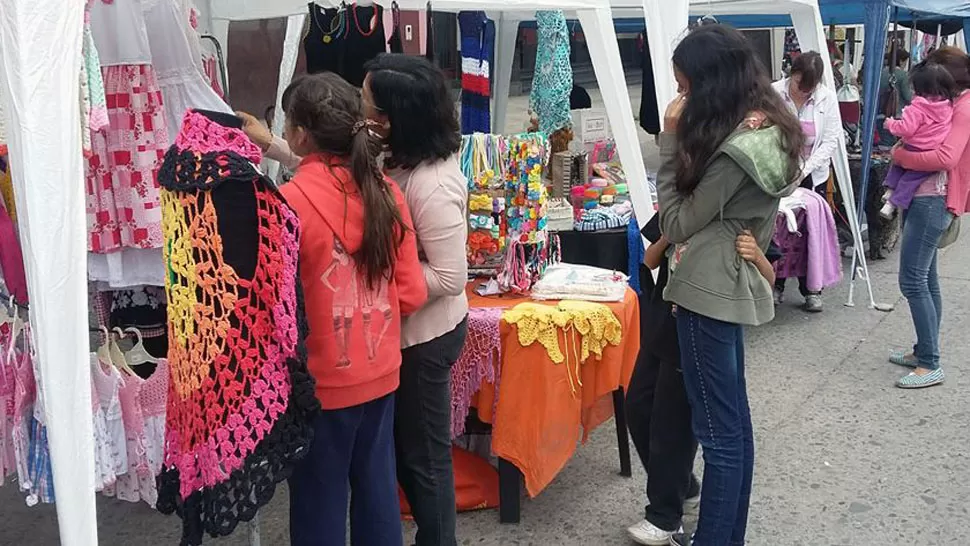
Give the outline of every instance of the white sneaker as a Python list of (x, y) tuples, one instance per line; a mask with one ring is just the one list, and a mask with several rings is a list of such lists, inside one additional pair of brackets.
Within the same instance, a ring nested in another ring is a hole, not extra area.
[(670, 532), (660, 529), (645, 519), (632, 526), (628, 527), (627, 531), (630, 537), (638, 544), (649, 546), (665, 546), (669, 544), (670, 537), (676, 533), (683, 533), (682, 527), (676, 531)]
[(887, 201), (880, 210), (879, 215), (888, 220), (892, 219), (894, 213), (897, 208), (892, 203)]

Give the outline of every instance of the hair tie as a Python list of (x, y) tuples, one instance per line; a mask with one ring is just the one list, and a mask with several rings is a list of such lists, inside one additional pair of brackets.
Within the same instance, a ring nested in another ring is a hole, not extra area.
[(351, 134), (355, 136), (358, 132), (368, 125), (366, 120), (361, 120), (356, 122), (355, 122), (352, 128)]

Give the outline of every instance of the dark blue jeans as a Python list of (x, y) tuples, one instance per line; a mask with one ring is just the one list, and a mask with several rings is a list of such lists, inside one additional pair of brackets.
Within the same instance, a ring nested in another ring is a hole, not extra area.
[(308, 457), (298, 465), (289, 481), (290, 497), (290, 537), (292, 546), (345, 546), (348, 503), (350, 510), (351, 542), (352, 546), (401, 546), (403, 542), (396, 474), (393, 430), (394, 422), (394, 394), (343, 410), (323, 410), (314, 423), (314, 439)]
[(451, 447), (451, 369), (459, 357), (467, 334), (467, 319), (452, 331), (425, 343), (403, 349), (400, 386), (397, 392), (395, 434), (398, 479), (408, 501), (417, 527), (415, 542), (417, 546), (456, 546), (456, 504), (454, 474)]
[(754, 453), (753, 433), (744, 372), (744, 343), (742, 326), (715, 320), (680, 307), (677, 312), (678, 332), (684, 381), (692, 413), (692, 429), (702, 449), (705, 463), (699, 521), (694, 540), (694, 546), (740, 546), (744, 544), (753, 473)]
[(908, 301), (916, 334), (917, 341), (914, 347), (914, 354), (921, 369), (936, 370), (940, 365), (939, 333), (943, 309), (937, 267), (938, 246), (940, 239), (953, 219), (953, 215), (947, 211), (944, 196), (921, 196), (913, 199), (908, 209), (904, 211), (899, 273), (899, 288)]

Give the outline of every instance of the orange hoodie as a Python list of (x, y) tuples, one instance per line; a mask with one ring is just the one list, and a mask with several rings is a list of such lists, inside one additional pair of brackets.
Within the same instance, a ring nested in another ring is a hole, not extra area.
[(427, 298), (427, 288), (418, 258), (416, 240), (409, 211), (396, 184), (386, 179), (409, 229), (398, 249), (394, 275), (373, 289), (369, 287), (353, 256), (362, 243), (365, 211), (350, 172), (338, 159), (321, 155), (312, 155), (302, 161), (292, 181), (281, 187), (281, 191), (298, 216), (301, 224), (300, 271), (310, 332), (307, 340), (308, 366), (316, 381), (316, 393), (324, 409), (339, 409), (358, 405), (384, 396), (396, 390), (399, 384), (401, 315), (411, 314), (422, 306)]

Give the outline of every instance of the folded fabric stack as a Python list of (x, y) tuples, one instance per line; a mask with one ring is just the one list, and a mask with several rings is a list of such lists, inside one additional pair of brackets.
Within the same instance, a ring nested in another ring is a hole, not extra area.
[(628, 277), (623, 273), (588, 266), (569, 264), (558, 264), (547, 268), (541, 280), (536, 283), (532, 290), (532, 298), (536, 300), (575, 300), (605, 302), (622, 302), (626, 293)]
[(628, 202), (608, 207), (601, 206), (584, 212), (580, 220), (576, 222), (575, 227), (576, 231), (582, 231), (586, 232), (622, 228), (628, 225), (632, 216), (633, 210), (632, 204)]

